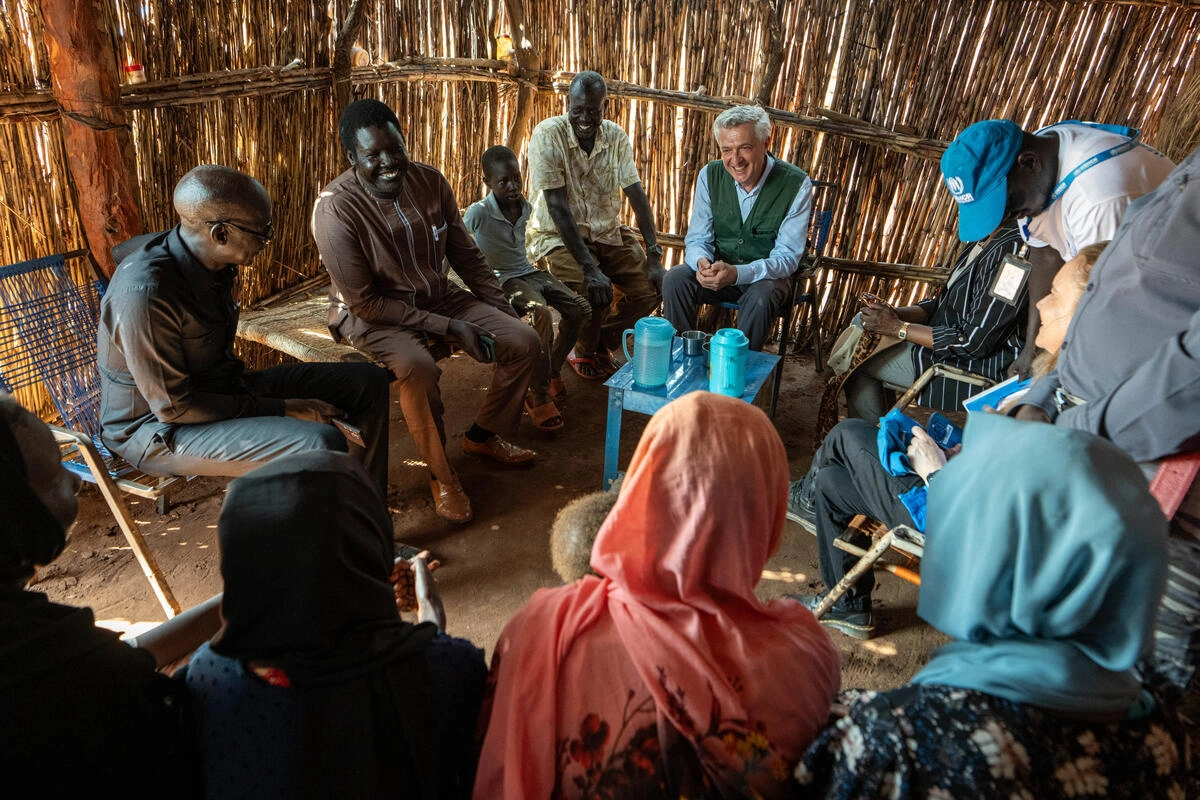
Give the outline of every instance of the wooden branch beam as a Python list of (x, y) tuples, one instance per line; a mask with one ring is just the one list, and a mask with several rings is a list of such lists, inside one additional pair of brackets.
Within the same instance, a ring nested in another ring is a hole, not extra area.
[[(264, 68), (219, 72), (155, 81), (122, 89), (122, 104), (127, 108), (150, 108), (168, 104), (202, 103), (223, 97), (262, 96), (328, 87), (332, 70), (328, 68)], [(507, 72), (508, 63), (491, 59), (466, 59), (412, 58), (397, 62), (351, 69), (351, 80), (354, 86), (417, 81), (484, 82), (522, 85), (522, 79)], [(818, 118), (767, 107), (768, 112), (776, 125), (832, 134), (931, 160), (938, 160), (949, 143), (895, 131), (823, 108)], [(714, 97), (700, 93), (657, 89), (617, 80), (607, 82), (610, 96), (638, 99), (717, 114), (731, 106), (755, 102), (747, 97)], [(575, 73), (540, 70), (535, 73), (538, 89), (565, 94)], [(22, 95), (19, 108), (39, 110), (45, 107), (31, 101), (35, 94)], [(6, 101), (0, 98), (0, 122), (11, 121)]]
[(756, 103), (764, 107), (768, 106), (777, 83), (786, 54), (783, 41), (784, 33), (782, 18), (782, 0), (775, 0), (769, 23), (769, 35), (761, 55), (762, 73), (759, 86), (755, 98)]
[(87, 245), (99, 270), (110, 277), (116, 266), (110, 253), (113, 246), (144, 230), (138, 199), (134, 144), (121, 101), (117, 61), (102, 4), (97, 0), (42, 0), (43, 35), (49, 56), (53, 90), (59, 109), (68, 167), (76, 198), (76, 206)]
[(827, 257), (822, 256), (820, 266), (842, 272), (852, 273), (896, 279), (920, 281), (935, 285), (943, 285), (948, 275), (943, 271), (917, 265), (888, 263), (872, 261)]
[(524, 141), (532, 115), (537, 89), (538, 74), (541, 68), (541, 55), (532, 45), (527, 26), (527, 19), (523, 0), (505, 0), (505, 6), (510, 22), (514, 50), (513, 55), (519, 81), (519, 86), (516, 107), (512, 123), (506, 135), (506, 146), (515, 152), (519, 152), (521, 143)]

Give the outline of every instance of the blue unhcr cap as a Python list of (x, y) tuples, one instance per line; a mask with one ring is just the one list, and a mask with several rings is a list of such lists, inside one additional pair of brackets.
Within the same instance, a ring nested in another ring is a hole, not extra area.
[(1023, 141), (1023, 130), (1010, 120), (986, 120), (974, 124), (963, 130), (947, 149), (941, 159), (941, 169), (947, 187), (958, 205), (959, 237), (962, 242), (976, 241), (987, 237), (1002, 223), (1007, 203), (1007, 175), (1015, 162)]

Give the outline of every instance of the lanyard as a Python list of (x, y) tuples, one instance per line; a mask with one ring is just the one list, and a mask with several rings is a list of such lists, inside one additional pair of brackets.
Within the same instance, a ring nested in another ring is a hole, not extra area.
[(1127, 137), (1127, 141), (1106, 150), (1087, 159), (1078, 165), (1055, 186), (1049, 198), (1047, 206), (1052, 204), (1063, 195), (1078, 176), (1097, 165), (1132, 150), (1139, 145), (1138, 138), (1140, 130), (1128, 127), (1073, 120), (1069, 120), (1041, 129), (1035, 133), (1039, 134), (1058, 125), (1071, 124), (1079, 125)]
[[(1127, 137), (1126, 141), (1093, 156), (1080, 163), (1057, 183), (1048, 199), (1047, 208), (1063, 195), (1077, 177), (1096, 165), (1128, 152), (1141, 144), (1138, 140), (1140, 133), (1138, 129), (1122, 126), (1075, 120), (1068, 120), (1039, 129), (1035, 134), (1040, 134), (1059, 125), (1071, 124), (1084, 126)], [(1029, 226), (1030, 218), (1026, 217), (1018, 221), (1023, 237), (1027, 240), (1031, 238)]]

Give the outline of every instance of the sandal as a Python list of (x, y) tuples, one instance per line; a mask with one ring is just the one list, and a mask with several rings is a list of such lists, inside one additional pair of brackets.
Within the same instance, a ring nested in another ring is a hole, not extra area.
[(609, 352), (605, 351), (598, 351), (591, 360), (594, 367), (605, 374), (606, 379), (619, 371), (620, 367), (614, 360)]
[(560, 430), (564, 427), (565, 423), (558, 408), (552, 400), (537, 406), (533, 406), (528, 396), (524, 402), (524, 406), (530, 417), (535, 427), (542, 431), (549, 432)]
[(607, 372), (595, 363), (598, 355), (590, 357), (579, 357), (575, 355), (575, 351), (573, 350), (567, 355), (567, 362), (580, 378), (590, 381), (602, 381), (607, 379), (611, 373)]
[(566, 399), (567, 391), (565, 384), (560, 377), (554, 377), (549, 380), (549, 392), (552, 400), (557, 403), (561, 403)]

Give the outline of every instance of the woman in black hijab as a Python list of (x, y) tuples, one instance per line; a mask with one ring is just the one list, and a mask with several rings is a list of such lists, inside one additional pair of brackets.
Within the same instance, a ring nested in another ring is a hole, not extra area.
[(223, 627), (210, 646), (202, 647), (191, 660), (187, 682), (199, 700), (207, 797), (455, 798), (469, 796), (473, 774), (472, 733), (487, 672), (481, 651), (468, 642), (444, 636), (433, 623), (409, 624), (400, 619), (391, 578), (393, 567), (392, 528), (388, 513), (360, 463), (342, 453), (312, 452), (281, 458), (231, 482), (219, 525), (224, 584)]
[(76, 516), (79, 479), (63, 468), (50, 429), (7, 394), (0, 393), (0, 721), (0, 795), (21, 797), (33, 791), (44, 797), (126, 798), (158, 795), (168, 786), (172, 796), (192, 797), (198, 785), (190, 722), (184, 718), (185, 687), (155, 671), (155, 656), (121, 642), (116, 633), (96, 627), (91, 609), (52, 604), (44, 594), (23, 589), (38, 566), (49, 564), (65, 547), (67, 530)]

